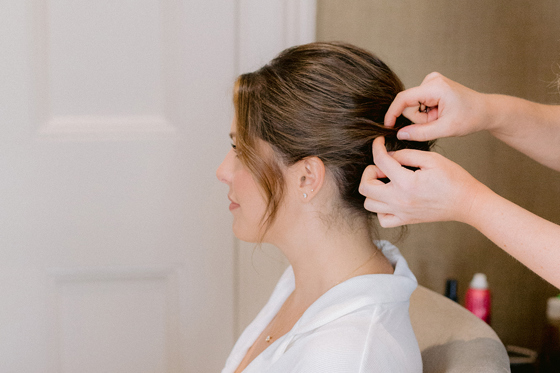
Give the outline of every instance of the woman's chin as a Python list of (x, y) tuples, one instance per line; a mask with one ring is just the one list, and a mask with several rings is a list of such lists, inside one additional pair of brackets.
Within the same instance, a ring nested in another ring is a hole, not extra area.
[(237, 228), (234, 222), (233, 229), (233, 233), (235, 237), (241, 241), (247, 242), (250, 243), (257, 243), (258, 241), (258, 236), (255, 232), (251, 232), (246, 229), (240, 229), (238, 226)]
[(272, 232), (276, 232), (275, 225), (266, 230), (263, 236), (263, 229), (262, 224), (258, 221), (252, 221), (248, 222), (239, 218), (234, 216), (232, 227), (232, 231), (236, 238), (242, 241), (250, 243), (272, 243), (272, 237), (276, 235)]

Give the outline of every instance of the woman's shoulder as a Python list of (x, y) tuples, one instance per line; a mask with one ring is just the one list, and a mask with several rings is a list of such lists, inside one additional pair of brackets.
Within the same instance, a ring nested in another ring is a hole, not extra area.
[[(380, 319), (373, 310), (366, 308), (340, 318), (295, 339), (291, 342), (283, 356), (274, 366), (275, 370), (279, 372), (285, 367), (291, 372), (362, 372), (404, 372), (408, 373), (421, 372), (422, 367), (420, 354), (413, 331), (406, 319), (399, 317)], [(398, 329), (392, 328), (390, 324), (401, 325)]]

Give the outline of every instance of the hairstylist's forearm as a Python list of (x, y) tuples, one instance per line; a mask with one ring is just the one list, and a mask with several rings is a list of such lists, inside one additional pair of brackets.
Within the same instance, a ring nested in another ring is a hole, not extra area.
[(498, 95), (488, 95), (488, 103), (491, 108), (488, 129), (493, 135), (507, 144), (532, 158), (542, 164), (556, 170), (560, 171), (560, 106), (545, 105), (510, 96)]
[(477, 195), (468, 213), (463, 216), (461, 221), (476, 228), (498, 246), (556, 287), (560, 288), (560, 226), (539, 217), (507, 200), (488, 189), (484, 192)]

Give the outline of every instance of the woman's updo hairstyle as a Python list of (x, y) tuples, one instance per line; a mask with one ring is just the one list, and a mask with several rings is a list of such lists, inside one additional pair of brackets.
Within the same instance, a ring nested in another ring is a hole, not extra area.
[(266, 159), (258, 149), (258, 138), (270, 144), (279, 161), (285, 166), (290, 166), (307, 157), (317, 156), (332, 174), (339, 190), (342, 206), (350, 212), (366, 217), (373, 215), (363, 207), (365, 199), (358, 190), (364, 168), (373, 163), (371, 146), (374, 139), (385, 135), (387, 150), (392, 151), (407, 148), (429, 150), (433, 142), (412, 142), (397, 140), (396, 135), (397, 130), (412, 123), (406, 117), (399, 117), (394, 128), (383, 127), (385, 113), (397, 94), (405, 88), (396, 75), (379, 58), (364, 50), (345, 43), (312, 43), (286, 49), (268, 64), (254, 72), (241, 75), (237, 80), (234, 91), (235, 116), (237, 129), (236, 145), (240, 159), (246, 165), (263, 189), (268, 202), (267, 213), (263, 218), (263, 224), (266, 228), (274, 220), (283, 196), (284, 181), (280, 165), (275, 159)]

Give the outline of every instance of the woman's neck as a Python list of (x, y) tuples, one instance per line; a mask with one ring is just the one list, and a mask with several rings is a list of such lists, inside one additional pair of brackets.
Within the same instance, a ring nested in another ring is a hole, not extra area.
[(332, 287), (353, 277), (365, 274), (380, 273), (393, 273), (392, 266), (371, 240), (366, 222), (357, 227), (341, 226), (330, 226), (320, 219), (310, 219), (291, 228), (291, 234), (276, 244), (286, 256), (293, 268), (296, 286), (292, 298), (294, 304), (300, 307), (307, 307)]

